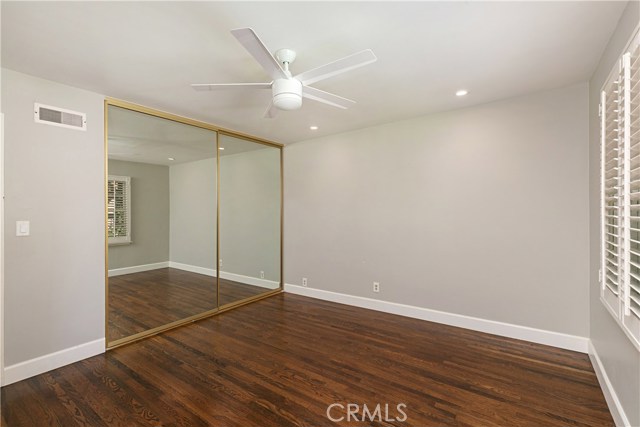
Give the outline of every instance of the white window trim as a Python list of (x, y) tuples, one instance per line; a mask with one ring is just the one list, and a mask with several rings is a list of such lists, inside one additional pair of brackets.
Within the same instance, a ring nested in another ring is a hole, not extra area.
[(120, 181), (125, 182), (126, 194), (126, 207), (127, 229), (127, 236), (112, 237), (108, 237), (108, 242), (109, 246), (123, 245), (127, 245), (132, 243), (131, 234), (131, 178), (128, 176), (108, 175), (108, 181)]

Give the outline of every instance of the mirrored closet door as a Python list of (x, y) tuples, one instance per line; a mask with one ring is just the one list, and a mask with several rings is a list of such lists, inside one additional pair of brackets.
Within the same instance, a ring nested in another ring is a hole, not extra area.
[(282, 291), (282, 149), (280, 145), (221, 130), (212, 125), (149, 109), (122, 101), (106, 100), (106, 196), (107, 294), (106, 325), (107, 347), (112, 348)]
[(190, 319), (218, 310), (218, 298), (216, 274), (217, 158), (217, 133), (212, 130), (113, 105), (107, 105), (107, 159), (108, 318), (107, 341), (111, 345)]

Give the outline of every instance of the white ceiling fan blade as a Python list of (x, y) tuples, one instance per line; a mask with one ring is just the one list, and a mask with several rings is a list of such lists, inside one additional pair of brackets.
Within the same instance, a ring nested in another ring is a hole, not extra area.
[(305, 85), (309, 85), (319, 81), (360, 67), (376, 61), (377, 59), (372, 50), (367, 49), (311, 70), (306, 71), (294, 77), (299, 80)]
[(256, 60), (273, 80), (284, 78), (288, 78), (280, 63), (273, 56), (251, 28), (242, 28), (231, 30), (231, 32), (245, 48)]
[(206, 91), (222, 89), (271, 89), (271, 83), (230, 83), (228, 84), (191, 84), (191, 86), (194, 90), (201, 91)]
[(303, 88), (303, 97), (343, 109), (346, 109), (356, 103), (355, 101), (311, 87), (305, 86)]
[(264, 115), (265, 118), (273, 118), (277, 115), (278, 109), (273, 103), (273, 101), (271, 101)]

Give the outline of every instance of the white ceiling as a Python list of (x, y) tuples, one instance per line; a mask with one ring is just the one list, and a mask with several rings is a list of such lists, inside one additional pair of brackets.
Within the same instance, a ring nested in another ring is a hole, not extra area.
[[(267, 2), (1, 2), (2, 66), (19, 71), (208, 122), (286, 144), (315, 137), (492, 101), (588, 80), (627, 2)], [(291, 68), (295, 74), (370, 47), (379, 58), (376, 63), (318, 83), (313, 86), (358, 101), (353, 108), (343, 111), (306, 99), (301, 110), (279, 114), (275, 119), (262, 118), (270, 97), (269, 91), (245, 91), (195, 92), (189, 83), (259, 82), (268, 80), (263, 70), (228, 31), (240, 27), (252, 27), (272, 51), (285, 47), (296, 49), (299, 56)], [(471, 92), (464, 98), (456, 98), (453, 93), (463, 87)], [(316, 131), (308, 130), (311, 124), (321, 127)]]

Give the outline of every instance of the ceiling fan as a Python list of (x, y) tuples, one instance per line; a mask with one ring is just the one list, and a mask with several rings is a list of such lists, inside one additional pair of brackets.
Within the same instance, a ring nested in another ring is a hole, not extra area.
[(265, 113), (266, 118), (274, 118), (278, 110), (295, 110), (301, 107), (303, 97), (344, 109), (355, 103), (355, 101), (308, 86), (314, 83), (374, 62), (378, 59), (370, 49), (364, 50), (335, 61), (297, 75), (293, 76), (289, 68), (296, 58), (296, 52), (290, 49), (281, 49), (276, 52), (274, 57), (251, 28), (241, 28), (230, 31), (262, 67), (273, 80), (268, 83), (191, 84), (193, 88), (200, 91), (241, 88), (272, 89), (272, 99)]

